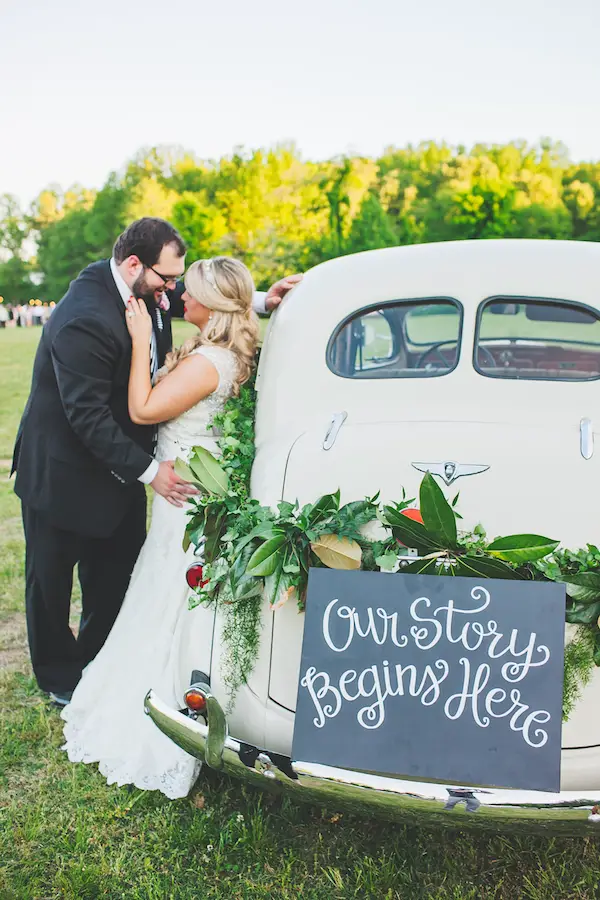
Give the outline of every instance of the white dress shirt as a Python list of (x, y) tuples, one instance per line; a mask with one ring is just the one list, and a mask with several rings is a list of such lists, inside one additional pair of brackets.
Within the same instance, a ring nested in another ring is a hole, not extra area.
[[(110, 262), (110, 268), (118, 290), (126, 307), (133, 294), (131, 290), (127, 285), (119, 271), (115, 260), (111, 257)], [(152, 460), (147, 469), (139, 476), (138, 480), (143, 483), (149, 484), (153, 481), (157, 474), (160, 466), (156, 460)], [(261, 314), (266, 314), (266, 292), (262, 292), (256, 291), (253, 298), (253, 308), (256, 313)], [(156, 336), (152, 329), (151, 338), (151, 355), (157, 358)]]

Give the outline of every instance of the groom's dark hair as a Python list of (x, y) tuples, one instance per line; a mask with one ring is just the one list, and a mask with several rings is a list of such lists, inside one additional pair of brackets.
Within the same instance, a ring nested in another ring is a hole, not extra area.
[(119, 264), (132, 255), (136, 255), (145, 266), (152, 266), (156, 264), (165, 245), (174, 244), (179, 257), (186, 253), (186, 245), (178, 232), (170, 223), (163, 219), (155, 217), (144, 217), (131, 223), (123, 233), (118, 237), (113, 249), (114, 260)]

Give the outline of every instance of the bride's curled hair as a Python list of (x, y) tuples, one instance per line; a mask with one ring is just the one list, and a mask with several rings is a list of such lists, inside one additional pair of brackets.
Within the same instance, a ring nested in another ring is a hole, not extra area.
[(235, 354), (237, 362), (237, 376), (233, 392), (238, 395), (240, 386), (250, 377), (254, 366), (258, 334), (258, 320), (252, 308), (254, 285), (250, 272), (243, 263), (230, 257), (220, 256), (211, 259), (195, 261), (188, 269), (184, 278), (186, 291), (196, 300), (211, 311), (209, 320), (199, 334), (185, 341), (182, 346), (168, 354), (160, 378), (164, 376), (199, 346), (214, 346), (229, 349)]

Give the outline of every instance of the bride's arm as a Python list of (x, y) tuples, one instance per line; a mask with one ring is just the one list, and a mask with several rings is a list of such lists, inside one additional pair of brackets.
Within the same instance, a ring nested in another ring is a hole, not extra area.
[(128, 329), (132, 338), (132, 359), (129, 382), (128, 399), (129, 415), (135, 424), (155, 424), (169, 420), (188, 410), (214, 391), (218, 387), (219, 378), (216, 368), (207, 358), (199, 354), (188, 357), (182, 361), (153, 388), (150, 376), (150, 344), (152, 328), (151, 320), (144, 304), (134, 300), (129, 304), (128, 311), (134, 314), (126, 317)]

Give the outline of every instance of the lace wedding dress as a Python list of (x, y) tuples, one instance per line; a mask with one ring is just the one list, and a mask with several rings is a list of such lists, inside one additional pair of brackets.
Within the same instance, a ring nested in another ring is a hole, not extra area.
[[(65, 743), (63, 747), (72, 762), (96, 762), (109, 784), (132, 784), (142, 789), (159, 790), (172, 800), (187, 795), (196, 780), (200, 765), (197, 760), (178, 747), (159, 730), (144, 712), (143, 700), (150, 687), (173, 708), (183, 708), (183, 694), (189, 685), (180, 672), (178, 657), (189, 623), (188, 599), (190, 592), (185, 579), (186, 568), (192, 560), (193, 549), (183, 552), (182, 541), (187, 520), (185, 508), (174, 507), (157, 494), (153, 502), (151, 527), (135, 566), (121, 611), (102, 650), (86, 668), (69, 704), (63, 711)], [(212, 394), (178, 417), (159, 426), (156, 459), (188, 458), (192, 446), (201, 445), (217, 455), (218, 447), (208, 423), (231, 395), (236, 363), (234, 353), (223, 348), (203, 347), (192, 352), (205, 355), (215, 366), (219, 375), (219, 385)]]

